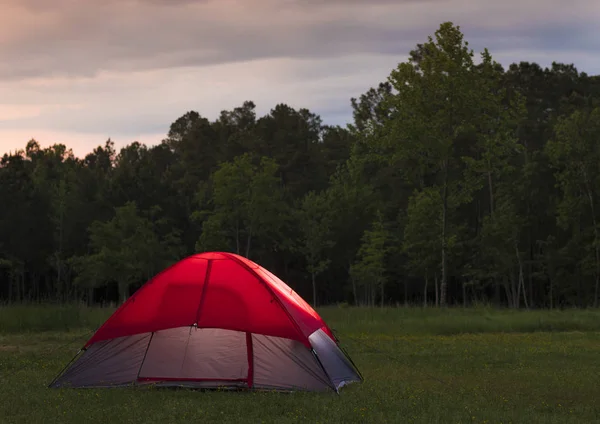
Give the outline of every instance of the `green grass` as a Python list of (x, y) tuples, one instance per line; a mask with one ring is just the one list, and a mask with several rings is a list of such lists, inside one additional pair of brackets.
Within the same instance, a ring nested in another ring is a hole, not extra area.
[(58, 305), (48, 304), (46, 305), (20, 305), (0, 306), (0, 333), (21, 333), (25, 332), (66, 331), (97, 328), (114, 312), (115, 308), (92, 308), (76, 304)]
[(99, 325), (113, 311), (72, 306), (56, 307), (21, 307), (0, 307), (0, 423), (51, 423), (108, 422), (131, 423), (177, 422), (357, 423), (589, 423), (600, 422), (599, 382), (600, 366), (600, 313), (590, 310), (513, 312), (488, 309), (422, 310), (418, 308), (373, 310), (350, 308), (326, 308), (319, 311), (335, 330), (366, 379), (365, 383), (344, 388), (339, 396), (332, 394), (297, 393), (291, 394), (211, 392), (149, 389), (59, 390), (46, 388), (47, 384), (75, 353), (87, 338), (78, 337)]
[[(335, 330), (357, 334), (363, 332), (393, 335), (447, 335), (467, 333), (515, 332), (600, 331), (600, 310), (582, 310), (574, 309), (562, 311), (558, 310), (514, 311), (507, 309), (481, 308), (450, 308), (444, 309), (411, 307), (375, 309), (362, 308), (327, 307), (319, 309), (319, 313)], [(97, 328), (114, 312), (115, 308), (92, 308), (75, 304), (66, 305), (28, 305), (0, 306), (0, 334), (48, 331), (75, 331)]]

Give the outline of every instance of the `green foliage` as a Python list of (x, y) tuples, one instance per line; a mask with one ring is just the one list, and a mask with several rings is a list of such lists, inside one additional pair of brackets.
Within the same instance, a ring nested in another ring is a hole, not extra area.
[[(492, 156), (514, 150), (516, 144), (509, 130), (520, 117), (518, 100), (512, 101), (507, 108), (503, 105), (504, 94), (500, 87), (499, 75), (488, 51), (482, 53), (482, 65), (474, 65), (473, 54), (458, 27), (447, 21), (435, 32), (435, 38), (429, 37), (428, 42), (418, 47), (409, 61), (400, 64), (391, 74), (389, 79), (396, 92), (388, 101), (394, 112), (394, 119), (389, 121), (387, 135), (381, 139), (393, 150), (392, 158), (402, 164), (405, 178), (423, 191), (411, 200), (408, 207), (405, 249), (413, 258), (409, 268), (417, 267), (426, 273), (439, 272), (441, 279), (441, 304), (445, 304), (450, 256), (457, 256), (457, 225), (453, 225), (461, 206), (472, 202), (475, 191), (481, 187), (481, 182), (469, 175), (475, 170), (486, 169), (491, 178)], [(426, 231), (431, 241), (425, 258), (415, 261), (416, 254), (410, 247), (419, 245), (417, 229), (422, 228), (425, 216), (431, 218), (439, 215), (438, 236)], [(434, 253), (432, 246), (437, 246), (440, 253), (440, 270), (432, 268)], [(475, 138), (475, 149), (464, 149), (463, 144)], [(431, 209), (425, 215), (416, 212), (425, 208)], [(507, 139), (514, 145), (506, 144)]]
[(410, 198), (406, 216), (406, 225), (404, 229), (404, 235), (402, 248), (408, 259), (407, 267), (413, 275), (423, 275), (427, 273), (431, 275), (439, 271), (439, 257), (438, 253), (441, 247), (440, 232), (442, 214), (439, 197), (439, 193), (436, 189), (428, 188), (417, 192)]
[(364, 232), (361, 246), (358, 251), (356, 261), (350, 268), (350, 276), (357, 284), (359, 288), (364, 288), (366, 294), (364, 298), (367, 304), (373, 305), (375, 302), (375, 290), (380, 289), (380, 304), (383, 307), (385, 301), (384, 288), (386, 281), (386, 256), (389, 250), (388, 244), (389, 233), (385, 226), (384, 220), (381, 213), (377, 210), (376, 217), (369, 229)]
[(491, 303), (515, 308), (599, 305), (600, 297), (599, 173), (600, 77), (583, 74), (570, 64), (554, 63), (545, 69), (534, 63), (522, 62), (503, 69), (485, 48), (477, 58), (457, 25), (446, 21), (429, 37), (408, 52), (409, 59), (392, 69), (388, 78), (350, 100), (354, 121), (346, 127), (326, 125), (314, 112), (280, 103), (260, 117), (253, 102), (248, 100), (211, 120), (192, 109), (173, 121), (162, 143), (151, 147), (134, 142), (118, 150), (110, 139), (83, 158), (76, 158), (67, 146), (59, 144), (43, 148), (32, 139), (19, 151), (1, 157), (0, 166), (0, 300), (10, 302), (79, 301), (89, 304), (120, 301), (169, 263), (198, 251), (225, 250), (247, 256), (279, 275), (301, 295), (319, 303), (416, 303), (428, 305), (427, 297), (435, 286), (436, 305)]
[[(546, 147), (546, 151), (554, 170), (556, 179), (562, 193), (562, 197), (557, 208), (558, 212), (557, 223), (564, 229), (569, 229), (580, 234), (573, 234), (572, 242), (578, 242), (583, 254), (577, 264), (584, 275), (591, 276), (595, 279), (593, 301), (594, 306), (598, 306), (600, 298), (600, 247), (598, 199), (600, 195), (600, 172), (598, 166), (600, 159), (600, 146), (597, 139), (600, 134), (600, 107), (589, 111), (576, 111), (567, 117), (560, 118), (555, 128), (555, 138), (549, 141)], [(582, 223), (588, 224), (582, 229)]]
[(583, 209), (590, 209), (585, 215), (589, 220), (593, 218), (592, 209), (595, 209), (595, 203), (590, 203), (590, 196), (594, 198), (600, 185), (600, 173), (598, 169), (598, 160), (600, 156), (600, 146), (596, 139), (600, 131), (600, 107), (590, 112), (578, 111), (567, 117), (561, 117), (555, 127), (555, 137), (549, 141), (546, 147), (546, 152), (555, 171), (556, 178), (562, 193), (562, 197), (559, 209), (558, 223), (564, 228), (579, 220)]
[(307, 265), (307, 271), (311, 274), (313, 289), (313, 305), (316, 306), (317, 302), (316, 277), (325, 271), (331, 262), (331, 261), (326, 255), (329, 249), (336, 244), (331, 238), (332, 234), (332, 219), (330, 207), (330, 203), (324, 194), (318, 194), (315, 192), (309, 192), (302, 201), (301, 208), (296, 212), (295, 217), (301, 233), (297, 249), (305, 258)]
[(154, 230), (153, 223), (146, 218), (140, 215), (134, 202), (129, 202), (123, 206), (115, 209), (115, 216), (110, 222), (93, 222), (90, 228), (90, 247), (93, 253), (82, 257), (76, 257), (73, 261), (79, 273), (76, 283), (86, 286), (96, 286), (104, 282), (114, 282), (118, 283), (120, 298), (124, 301), (128, 297), (130, 286), (136, 283), (141, 283), (146, 281), (176, 258), (178, 251), (178, 239), (173, 235), (161, 241)]
[(278, 166), (274, 160), (264, 157), (260, 159), (259, 165), (255, 165), (249, 153), (235, 158), (232, 162), (223, 163), (213, 175), (212, 182), (213, 187), (212, 200), (215, 208), (204, 222), (202, 234), (196, 246), (199, 251), (211, 250), (222, 247), (226, 250), (231, 250), (231, 245), (235, 246), (235, 252), (249, 257), (253, 241), (265, 243), (277, 243), (285, 220), (286, 206), (284, 202), (280, 180), (277, 175)]

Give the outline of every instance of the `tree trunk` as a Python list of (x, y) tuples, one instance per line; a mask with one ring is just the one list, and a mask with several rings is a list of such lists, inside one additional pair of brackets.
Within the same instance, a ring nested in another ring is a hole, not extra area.
[(14, 301), (17, 303), (21, 302), (20, 301), (20, 284), (19, 269), (15, 269), (12, 275), (12, 279), (14, 284)]
[[(289, 274), (289, 262), (288, 255), (286, 254), (284, 254), (284, 277), (286, 282), (288, 282), (290, 281)], [(292, 289), (295, 289), (295, 287), (292, 287)], [(287, 283), (290, 284), (292, 283)]]
[(596, 267), (595, 272), (595, 286), (593, 306), (597, 309), (599, 301), (600, 279), (600, 242), (599, 238), (597, 225), (595, 216), (593, 217), (594, 233), (595, 262)]
[(351, 264), (349, 264), (348, 267), (348, 274), (350, 277), (352, 288), (354, 299), (354, 303), (357, 307), (359, 304), (359, 302), (357, 288), (355, 279), (350, 271), (351, 267)]
[[(528, 236), (529, 254), (529, 262), (527, 266), (528, 272), (527, 276), (528, 280), (529, 292), (529, 300), (532, 307), (533, 307), (537, 300), (536, 297), (539, 291), (538, 289), (534, 290), (533, 277), (534, 258), (535, 256), (533, 237), (533, 231), (532, 226), (529, 226)], [(531, 216), (530, 208), (528, 204), (528, 216)]]
[(29, 278), (31, 283), (30, 288), (28, 292), (28, 301), (30, 304), (33, 300), (35, 296), (36, 289), (38, 285), (38, 278), (35, 272), (33, 270), (30, 274), (30, 278)]
[(424, 308), (427, 308), (428, 304), (428, 275), (426, 272), (425, 276), (424, 295), (424, 302), (423, 304)]
[(554, 307), (553, 294), (553, 282), (551, 277), (548, 277), (549, 287), (549, 304), (551, 311)]
[(507, 302), (510, 309), (515, 307), (514, 302), (513, 290), (512, 283), (506, 275), (504, 275), (502, 279), (503, 280), (503, 284), (507, 298)]
[(596, 309), (598, 306), (599, 299), (600, 293), (599, 294), (600, 284), (600, 272), (597, 271), (596, 275), (595, 284), (594, 306)]
[(20, 278), (21, 282), (21, 293), (22, 297), (21, 301), (24, 301), (25, 299), (26, 287), (26, 282), (25, 277), (26, 273), (25, 268), (25, 264), (23, 264), (21, 270), (21, 274)]
[(518, 282), (520, 290), (522, 290), (524, 303), (526, 309), (529, 309), (529, 306), (527, 296), (527, 291), (525, 285), (523, 270), (523, 266), (519, 251), (517, 242), (515, 240), (515, 253), (517, 258), (519, 270), (519, 282)]
[[(535, 257), (534, 248), (533, 235), (534, 229), (533, 225), (529, 225), (527, 233), (528, 233), (527, 242), (529, 255), (527, 267), (527, 276), (528, 284), (527, 290), (529, 294), (529, 299), (532, 307), (534, 303), (534, 296), (533, 277), (532, 273), (533, 271), (534, 255)], [(527, 199), (527, 207), (526, 216), (531, 218), (531, 202), (529, 196)], [(525, 151), (525, 160), (528, 164), (528, 156)]]
[(8, 286), (8, 302), (11, 303), (13, 302), (13, 296), (14, 278), (14, 274), (12, 269), (9, 269), (8, 274), (9, 279)]
[[(600, 280), (600, 243), (597, 225), (595, 216), (593, 216), (594, 236), (595, 263), (595, 285), (593, 305), (595, 309), (598, 307), (599, 298)], [(594, 209), (592, 205), (592, 213), (594, 213)], [(592, 202), (592, 199), (589, 200)]]
[(314, 272), (311, 273), (311, 274), (313, 298), (313, 308), (316, 308), (317, 306), (317, 300), (316, 281), (316, 277)]
[(442, 225), (441, 236), (442, 240), (441, 257), (442, 274), (441, 279), (440, 306), (446, 306), (447, 300), (447, 242), (446, 237), (447, 225), (448, 185), (448, 160), (444, 160), (444, 176), (442, 200), (443, 205), (442, 212)]
[(584, 303), (585, 301), (582, 275), (581, 268), (580, 270), (578, 266), (577, 273), (577, 292), (578, 304), (579, 308), (584, 308), (585, 304)]
[(247, 239), (245, 255), (246, 258), (249, 258), (249, 254), (251, 245), (252, 234), (253, 233), (249, 232)]
[(530, 262), (528, 266), (528, 277), (529, 295), (528, 300), (529, 298), (529, 303), (533, 308), (534, 306), (538, 301), (539, 290), (537, 287), (534, 291), (533, 276), (533, 266), (532, 262), (533, 260), (534, 259), (530, 258)]
[(123, 304), (127, 300), (128, 296), (128, 284), (124, 283), (119, 283), (118, 286), (119, 292), (119, 296)]
[(437, 273), (435, 273), (434, 276), (435, 294), (435, 306), (438, 307), (439, 305), (439, 289)]
[(521, 287), (518, 274), (518, 271), (513, 268), (511, 271), (511, 286), (513, 297), (514, 308), (519, 310), (520, 306), (521, 292)]
[(586, 189), (591, 211), (593, 224), (594, 234), (595, 267), (595, 287), (593, 304), (594, 308), (598, 307), (599, 298), (600, 282), (600, 249), (598, 227), (595, 212), (595, 205), (593, 193), (589, 180), (585, 171), (585, 167), (582, 167), (584, 174)]
[(93, 306), (94, 302), (94, 289), (93, 287), (89, 287), (88, 290), (88, 306)]
[(371, 308), (374, 308), (376, 303), (376, 285), (371, 283), (370, 288), (371, 304)]
[[(490, 214), (493, 218), (494, 208), (494, 199), (493, 190), (492, 175), (491, 171), (488, 171), (488, 184), (490, 200)], [(491, 165), (488, 160), (488, 168), (491, 169)]]
[(235, 238), (236, 244), (236, 254), (240, 255), (241, 250), (240, 241), (240, 235), (239, 220), (236, 220)]

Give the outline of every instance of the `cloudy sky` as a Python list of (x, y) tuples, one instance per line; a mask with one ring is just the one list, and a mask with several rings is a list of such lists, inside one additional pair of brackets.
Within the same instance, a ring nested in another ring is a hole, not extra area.
[(496, 60), (505, 65), (521, 60), (534, 61), (546, 67), (553, 61), (572, 63), (581, 71), (600, 74), (600, 3), (595, 0), (189, 0), (0, 0), (0, 153), (24, 147), (28, 140), (35, 137), (44, 147), (54, 143), (66, 143), (80, 157), (111, 137), (119, 147), (136, 140), (148, 144), (158, 143), (165, 136), (172, 121), (192, 109), (213, 120), (222, 109), (231, 109), (253, 99), (261, 116), (279, 102), (307, 108), (321, 115), (326, 123), (345, 124), (351, 118), (350, 97), (357, 96), (384, 79), (417, 43), (425, 41), (444, 20), (458, 24), (477, 53), (487, 46)]

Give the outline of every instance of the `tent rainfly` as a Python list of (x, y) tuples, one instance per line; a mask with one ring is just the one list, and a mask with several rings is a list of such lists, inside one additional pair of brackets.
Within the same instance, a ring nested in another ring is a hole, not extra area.
[(115, 311), (111, 317), (97, 330), (63, 372), (55, 378), (49, 387), (108, 387), (149, 384), (198, 388), (231, 388), (290, 391), (336, 391), (348, 383), (362, 381), (362, 377), (347, 354), (341, 350), (331, 330), (318, 314), (293, 290), (269, 271), (244, 257), (224, 252), (208, 252), (187, 257), (161, 272), (145, 284)]

